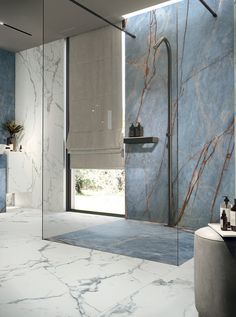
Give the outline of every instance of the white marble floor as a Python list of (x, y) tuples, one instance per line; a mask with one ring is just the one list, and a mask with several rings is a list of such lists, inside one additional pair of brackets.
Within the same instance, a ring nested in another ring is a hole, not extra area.
[(0, 317), (77, 317), (81, 316), (90, 317), (120, 316), (145, 317), (198, 317), (194, 305), (193, 274), (193, 261), (191, 260), (179, 267), (153, 262), (77, 247), (41, 240), (41, 211), (33, 210), (14, 209), (0, 215)]

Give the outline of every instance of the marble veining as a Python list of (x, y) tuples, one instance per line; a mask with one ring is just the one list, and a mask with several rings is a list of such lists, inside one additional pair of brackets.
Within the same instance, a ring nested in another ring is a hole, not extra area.
[(18, 145), (21, 144), (24, 151), (28, 154), (32, 161), (32, 192), (27, 194), (15, 194), (15, 203), (19, 206), (25, 206), (39, 208), (42, 203), (42, 195), (41, 190), (42, 186), (41, 179), (41, 162), (42, 140), (42, 48), (40, 47), (31, 49), (16, 53), (16, 99), (15, 112), (16, 120), (24, 124), (24, 130), (21, 137), (18, 141)]
[[(111, 221), (110, 219), (104, 224), (96, 225), (96, 215), (91, 218), (91, 223), (88, 228), (82, 229), (52, 237), (49, 241), (55, 241), (102, 251), (114, 253), (152, 261), (156, 261), (176, 265), (181, 264), (193, 257), (193, 237), (194, 239), (193, 233), (181, 231), (177, 232), (176, 228), (163, 227), (163, 225), (147, 222), (123, 219)], [(181, 245), (180, 252), (177, 254), (177, 244), (179, 241)], [(81, 222), (84, 222), (83, 215), (80, 214)]]
[(44, 153), (43, 178), (43, 193), (44, 211), (65, 211), (64, 194), (64, 157), (65, 153), (64, 120), (64, 40), (60, 40), (58, 41), (46, 44), (44, 48), (44, 65), (45, 69), (44, 76), (44, 131), (43, 139)]
[(223, 195), (228, 194), (233, 201), (234, 195), (234, 177), (235, 173), (234, 164), (234, 91), (233, 84), (234, 80), (233, 67), (233, 1), (208, 1), (210, 5), (217, 11), (218, 18), (212, 20), (207, 11), (192, 1), (186, 1), (180, 4), (178, 9), (185, 13), (179, 16), (180, 47), (178, 56), (180, 61), (179, 66), (178, 119), (179, 128), (178, 143), (179, 148), (178, 153), (179, 211), (176, 221), (179, 225), (197, 228), (203, 226), (210, 221), (219, 221), (219, 207)]
[[(131, 122), (140, 121), (144, 128), (144, 136), (158, 136), (160, 141), (156, 146), (150, 146), (130, 145), (126, 146), (126, 160), (125, 164), (126, 176), (126, 206), (128, 218), (158, 222), (167, 222), (168, 179), (167, 174), (167, 140), (166, 136), (167, 128), (167, 66), (166, 49), (163, 45), (159, 50), (154, 51), (153, 47), (159, 37), (164, 34), (169, 39), (174, 53), (177, 49), (175, 32), (176, 18), (176, 10), (175, 6), (170, 6), (156, 11), (152, 11), (132, 18), (128, 20), (128, 28), (138, 36), (134, 41), (126, 38), (126, 136)], [(176, 97), (176, 81), (173, 81), (173, 100), (175, 103)], [(174, 64), (174, 69), (176, 68), (175, 61)]]
[[(198, 316), (194, 307), (193, 280), (193, 260), (188, 261), (180, 267), (107, 253), (84, 248), (77, 247), (41, 240), (41, 210), (25, 209), (9, 209), (7, 213), (1, 214), (0, 221), (0, 255), (1, 259), (0, 268), (0, 311), (2, 316), (37, 317), (44, 315), (52, 317), (58, 317), (129, 316), (139, 317), (144, 316), (153, 317), (159, 316), (174, 317), (193, 317)], [(65, 213), (70, 221), (70, 216)]]
[[(45, 209), (57, 211), (64, 210), (63, 194), (64, 178), (64, 88), (64, 39), (44, 45), (44, 57), (42, 47), (38, 47), (21, 52), (16, 54), (16, 119), (20, 122), (24, 122), (24, 131), (19, 142), (32, 161), (33, 168), (32, 177), (32, 192), (28, 194), (16, 194), (15, 201), (17, 206), (25, 206), (39, 208), (42, 204), (42, 146), (44, 151), (43, 182), (44, 188), (43, 195)], [(42, 144), (42, 121), (44, 126), (44, 138)], [(44, 105), (44, 116), (42, 119), (42, 105)], [(42, 65), (44, 59), (44, 73), (42, 73)], [(44, 101), (42, 98), (42, 88), (44, 93)], [(42, 87), (44, 79), (44, 87)]]
[(17, 193), (22, 192), (24, 193), (28, 192), (32, 192), (32, 164), (31, 159), (27, 153), (25, 152), (21, 152), (17, 151), (19, 152), (11, 152), (7, 153), (7, 193)]
[(213, 7), (219, 16), (215, 20), (199, 2), (188, 0), (182, 2), (128, 19), (128, 29), (138, 37), (134, 40), (126, 37), (126, 134), (131, 123), (140, 120), (144, 127), (144, 134), (157, 136), (161, 139), (158, 145), (153, 147), (134, 145), (126, 147), (126, 206), (128, 218), (167, 223), (167, 201), (168, 197), (167, 170), (167, 142), (166, 138), (167, 124), (167, 56), (165, 45), (155, 52), (152, 48), (156, 41), (162, 36), (166, 36), (171, 43), (172, 49), (173, 67), (172, 71), (173, 97), (172, 130), (173, 142), (173, 188), (174, 224), (184, 227), (197, 228), (205, 225), (210, 221), (219, 221), (219, 206), (223, 195), (228, 194), (233, 200), (234, 194), (234, 104), (233, 41), (233, 2), (224, 0), (219, 1), (209, 0), (209, 5)]

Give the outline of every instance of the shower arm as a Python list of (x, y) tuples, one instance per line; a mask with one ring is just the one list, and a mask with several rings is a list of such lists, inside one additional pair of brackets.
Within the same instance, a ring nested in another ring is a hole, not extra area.
[(173, 226), (175, 221), (174, 220), (172, 216), (173, 214), (172, 197), (173, 199), (172, 178), (172, 56), (171, 47), (170, 43), (167, 38), (163, 36), (157, 42), (153, 47), (156, 51), (162, 43), (165, 43), (167, 49), (168, 59), (168, 125), (167, 132), (166, 136), (168, 137), (168, 224), (169, 226)]

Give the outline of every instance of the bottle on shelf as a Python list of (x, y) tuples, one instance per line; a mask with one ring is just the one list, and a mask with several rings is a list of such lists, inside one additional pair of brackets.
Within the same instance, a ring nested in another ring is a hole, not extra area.
[(229, 196), (223, 196), (224, 198), (224, 202), (221, 204), (220, 209), (220, 218), (222, 215), (222, 213), (224, 209), (227, 217), (227, 225), (229, 229), (230, 227), (230, 211), (232, 207), (231, 203), (230, 205), (230, 201), (228, 197)]
[(143, 127), (140, 122), (138, 122), (135, 127), (135, 136), (138, 137), (142, 137), (144, 135), (144, 131)]
[(230, 219), (231, 227), (232, 231), (236, 231), (236, 199), (234, 199), (234, 204), (232, 208), (231, 207), (230, 215)]
[(132, 123), (129, 129), (129, 137), (134, 137), (135, 135), (135, 127), (133, 123)]
[(138, 123), (140, 122), (136, 123), (135, 128), (135, 137), (140, 137), (140, 123)]
[(220, 224), (221, 230), (226, 231), (227, 231), (228, 228), (227, 223), (227, 217), (225, 209), (224, 211), (223, 209), (222, 214), (220, 220)]

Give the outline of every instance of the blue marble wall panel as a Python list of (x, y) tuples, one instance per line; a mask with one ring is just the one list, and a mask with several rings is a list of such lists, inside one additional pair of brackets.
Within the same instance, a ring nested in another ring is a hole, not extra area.
[(178, 57), (179, 63), (179, 109), (178, 114), (179, 122), (178, 149), (179, 171), (178, 177), (179, 185), (179, 213), (176, 221), (180, 226), (197, 228), (205, 225), (210, 221), (219, 221), (219, 207), (223, 195), (229, 195), (233, 201), (234, 195), (234, 113), (234, 84), (233, 49), (233, 0), (209, 0), (208, 3), (218, 15), (216, 19), (198, 2), (191, 0), (179, 3), (179, 31), (179, 53)]
[(0, 213), (5, 212), (6, 212), (6, 155), (0, 155)]
[(128, 29), (138, 37), (134, 40), (126, 37), (126, 136), (131, 122), (140, 120), (144, 126), (146, 136), (154, 135), (160, 137), (160, 142), (152, 149), (138, 145), (130, 145), (126, 147), (126, 206), (128, 218), (163, 222), (167, 222), (168, 202), (166, 131), (167, 127), (167, 57), (165, 46), (154, 54), (152, 47), (156, 40), (164, 35), (168, 38), (172, 46), (173, 72), (173, 176), (175, 224), (185, 227), (197, 228), (205, 225), (210, 221), (219, 221), (219, 205), (222, 199), (222, 195), (227, 194), (233, 199), (234, 193), (234, 101), (233, 90), (234, 86), (233, 69), (233, 0), (208, 0), (209, 5), (219, 14), (217, 20), (204, 8), (200, 2), (193, 0), (186, 0), (182, 2), (128, 19)]
[(10, 120), (14, 120), (15, 116), (15, 53), (10, 52), (0, 49), (0, 114), (1, 112), (0, 119), (0, 144), (6, 144), (7, 133), (2, 129), (2, 125), (5, 121)]
[[(128, 135), (128, 129), (131, 123), (140, 121), (144, 128), (144, 136), (155, 136), (159, 137), (159, 143), (155, 145), (126, 145), (126, 161), (125, 165), (126, 173), (126, 203), (127, 217), (133, 219), (147, 220), (157, 222), (168, 222), (168, 217), (167, 212), (168, 206), (167, 139), (166, 135), (167, 131), (167, 108), (168, 104), (167, 93), (167, 55), (165, 45), (162, 45), (159, 50), (154, 51), (153, 47), (159, 38), (164, 35), (169, 39), (172, 47), (173, 55), (177, 57), (177, 38), (176, 33), (177, 11), (175, 6), (168, 6), (157, 11), (153, 11), (137, 16), (130, 18), (127, 26), (130, 32), (136, 34), (136, 39), (126, 37), (126, 135)], [(173, 105), (176, 105), (177, 74), (176, 67), (176, 57), (173, 61)], [(175, 170), (177, 165), (174, 163)]]

